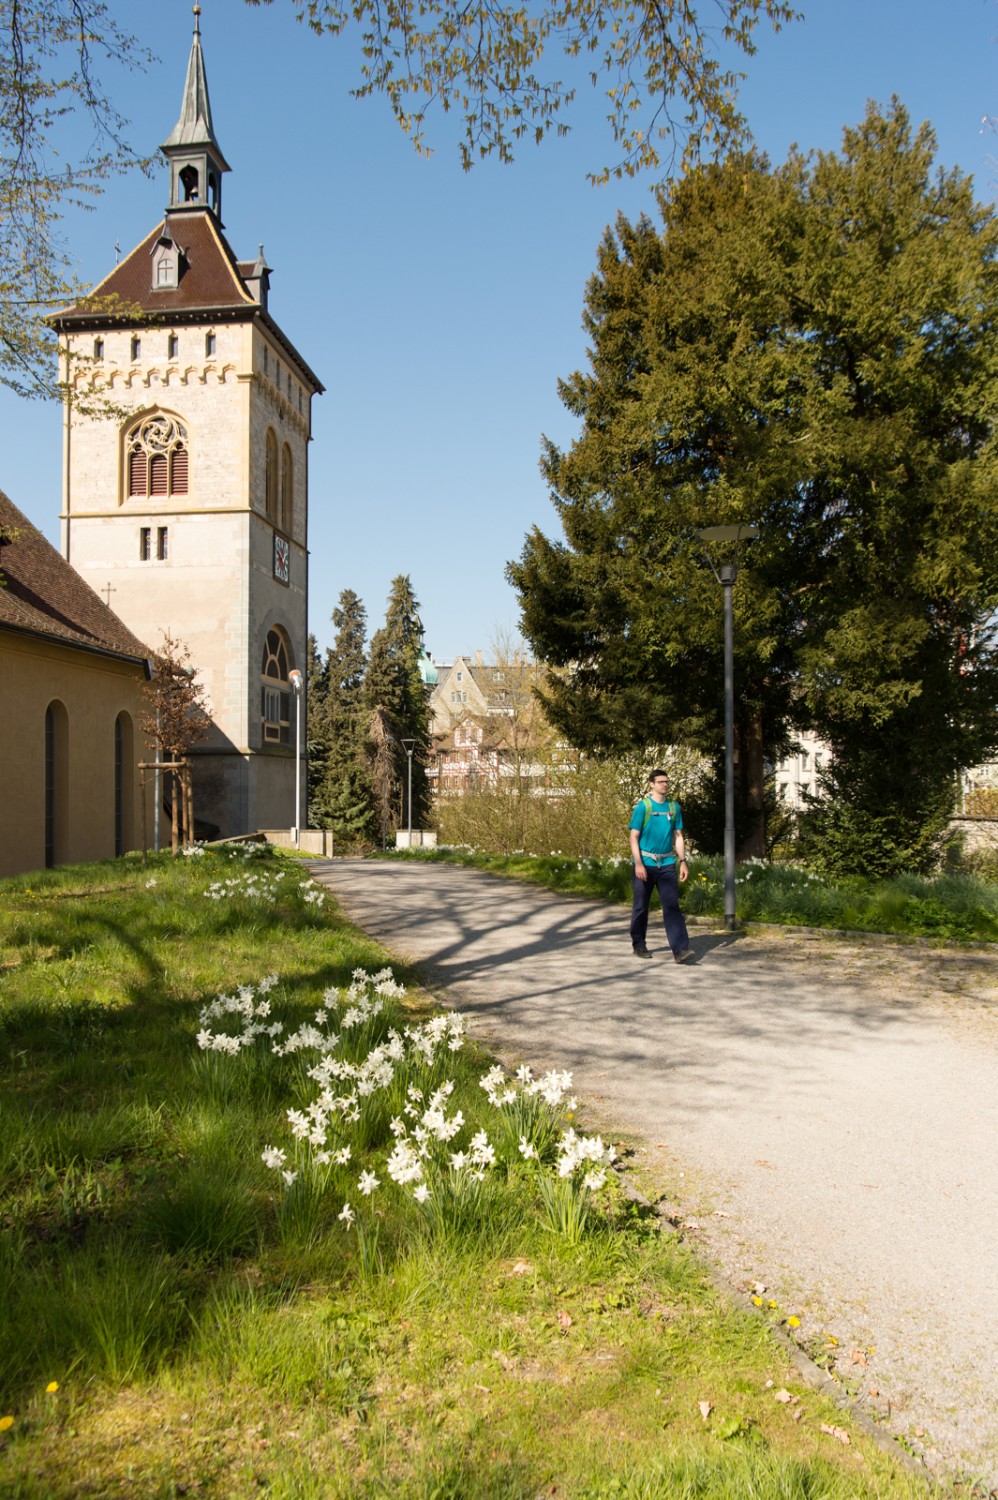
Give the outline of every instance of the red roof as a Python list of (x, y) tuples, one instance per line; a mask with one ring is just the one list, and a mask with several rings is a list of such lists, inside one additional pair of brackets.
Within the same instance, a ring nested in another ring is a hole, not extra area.
[(0, 493), (0, 629), (22, 630), (66, 644), (145, 662), (152, 654), (6, 496)]
[[(58, 328), (138, 324), (148, 321), (181, 322), (189, 315), (227, 316), (242, 320), (260, 319), (295, 362), (317, 393), (323, 392), (324, 386), (288, 338), (251, 293), (244, 278), (255, 268), (255, 263), (238, 261), (210, 210), (171, 213), (94, 288), (88, 298), (54, 314), (50, 321)], [(182, 251), (181, 273), (176, 288), (153, 288), (152, 252), (165, 231)]]
[[(232, 309), (251, 311), (259, 307), (242, 278), (235, 256), (209, 211), (169, 215), (91, 291), (96, 307), (89, 299), (56, 315), (56, 321), (113, 315), (113, 301), (123, 304), (122, 315), (131, 318), (136, 307), (144, 314), (168, 319), (184, 312)], [(184, 266), (177, 288), (153, 289), (152, 251), (166, 230), (182, 251)]]

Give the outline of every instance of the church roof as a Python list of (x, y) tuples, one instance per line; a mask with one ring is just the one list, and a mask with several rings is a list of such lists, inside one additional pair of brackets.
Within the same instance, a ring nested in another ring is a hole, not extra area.
[[(259, 306), (245, 284), (237, 259), (210, 212), (204, 211), (166, 216), (92, 291), (88, 299), (57, 314), (55, 319), (90, 321), (96, 316), (114, 316), (114, 304), (124, 304), (116, 317), (130, 318), (136, 309), (143, 314), (169, 318), (183, 312), (235, 309), (251, 311)], [(152, 249), (167, 234), (178, 246), (186, 263), (175, 288), (152, 288)]]
[(75, 647), (145, 663), (152, 654), (12, 502), (0, 490), (0, 628), (21, 631)]

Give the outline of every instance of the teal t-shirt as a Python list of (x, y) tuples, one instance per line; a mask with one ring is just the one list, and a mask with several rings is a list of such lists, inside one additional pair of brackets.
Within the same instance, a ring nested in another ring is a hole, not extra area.
[(641, 831), (639, 845), (642, 855), (648, 854), (658, 865), (674, 864), (673, 841), (674, 833), (683, 827), (681, 810), (678, 803), (668, 799), (661, 804), (649, 797), (650, 811), (646, 824), (646, 805), (644, 799), (635, 806), (628, 829)]

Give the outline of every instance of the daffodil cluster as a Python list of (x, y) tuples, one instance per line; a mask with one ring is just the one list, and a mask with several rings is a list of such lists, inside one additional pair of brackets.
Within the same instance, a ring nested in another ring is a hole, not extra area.
[[(538, 1169), (593, 1191), (602, 1187), (614, 1153), (599, 1137), (586, 1138), (568, 1127), (557, 1140), (557, 1116), (575, 1109), (571, 1074), (552, 1070), (536, 1078), (526, 1065), (510, 1079), (497, 1064), (480, 1079), (480, 1085), (498, 1114), (497, 1129), (507, 1143), (499, 1149), (484, 1128), (472, 1133), (461, 1109), (453, 1107), (454, 1079), (439, 1079), (447, 1054), (463, 1047), (466, 1025), (460, 1013), (445, 1013), (407, 1027), (372, 1026), (383, 1014), (387, 1001), (404, 998), (404, 989), (387, 969), (374, 974), (356, 970), (347, 990), (328, 989), (313, 1017), (292, 1033), (271, 1016), (270, 993), (278, 983), (275, 974), (203, 1006), (197, 1040), (200, 1048), (233, 1056), (262, 1041), (276, 1057), (316, 1054), (304, 1074), (316, 1087), (307, 1105), (285, 1111), (291, 1146), (266, 1145), (260, 1158), (290, 1189), (304, 1170), (311, 1175), (349, 1166), (352, 1156), (349, 1134), (361, 1121), (365, 1108), (390, 1091), (397, 1112), (390, 1122), (392, 1142), (381, 1163), (359, 1173), (355, 1191), (367, 1200), (383, 1185), (380, 1174), (421, 1205), (434, 1196), (472, 1192), (499, 1160), (536, 1162)], [(348, 1200), (338, 1216), (348, 1229), (358, 1216)], [(239, 1029), (224, 1025), (235, 1019)]]
[[(276, 1021), (265, 1024), (271, 1013), (271, 1003), (266, 997), (278, 982), (277, 976), (271, 973), (256, 985), (240, 985), (234, 995), (221, 995), (201, 1008), (199, 1019), (201, 1028), (196, 1039), (201, 1051), (214, 1051), (233, 1056), (254, 1044), (258, 1038), (266, 1036), (275, 1040), (284, 1029), (283, 1023)], [(233, 1018), (241, 1025), (237, 1033), (211, 1029), (211, 1023)]]

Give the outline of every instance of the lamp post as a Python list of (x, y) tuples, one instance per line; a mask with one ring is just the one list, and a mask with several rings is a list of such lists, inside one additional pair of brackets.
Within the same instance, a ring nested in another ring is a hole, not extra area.
[[(733, 931), (736, 925), (734, 791), (733, 587), (737, 577), (737, 563), (728, 563), (717, 569), (706, 553), (712, 572), (724, 590), (724, 695), (725, 717), (725, 822), (724, 845), (724, 917), (726, 930)], [(760, 530), (751, 524), (710, 526), (696, 532), (703, 542), (737, 543), (757, 538)]]
[(303, 690), (303, 678), (300, 670), (294, 668), (287, 674), (294, 693), (296, 708), (296, 743), (295, 766), (295, 825), (294, 832), (296, 849), (300, 849), (300, 819), (301, 785), (300, 763), (301, 759), (301, 701)]
[(412, 781), (412, 760), (414, 747), (416, 742), (414, 738), (408, 738), (400, 741), (407, 755), (408, 765), (407, 802), (408, 824), (408, 839), (407, 846), (410, 850), (412, 846), (412, 810), (411, 803)]

